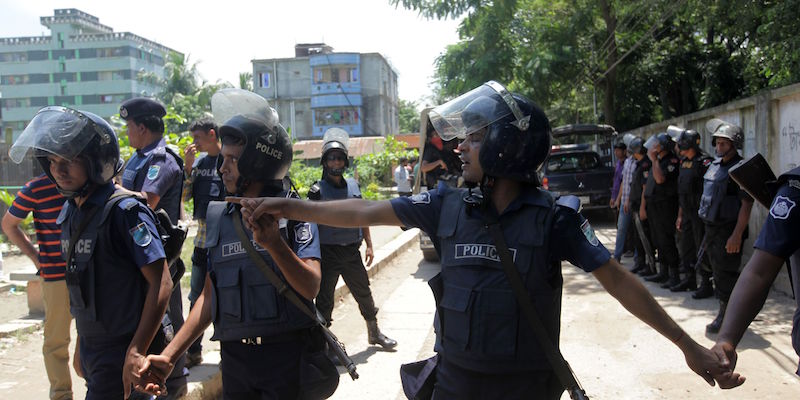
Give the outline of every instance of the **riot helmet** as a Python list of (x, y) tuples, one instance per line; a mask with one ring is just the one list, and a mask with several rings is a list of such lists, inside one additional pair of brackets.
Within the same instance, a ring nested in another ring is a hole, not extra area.
[(59, 106), (47, 106), (38, 111), (21, 135), (9, 151), (10, 158), (16, 163), (20, 163), (30, 147), (35, 150), (35, 156), (50, 179), (56, 182), (50, 171), (49, 155), (54, 155), (69, 161), (80, 159), (84, 162), (87, 174), (87, 182), (80, 190), (72, 191), (57, 186), (58, 191), (67, 198), (73, 198), (87, 194), (90, 186), (108, 183), (122, 168), (123, 164), (120, 158), (119, 146), (116, 134), (110, 124), (98, 116), (92, 113)]
[(700, 136), (698, 132), (690, 129), (685, 129), (671, 124), (667, 129), (667, 132), (672, 139), (676, 142), (679, 149), (682, 150), (686, 150), (693, 148), (699, 151), (700, 149)]
[(236, 115), (242, 115), (254, 119), (262, 120), (270, 129), (276, 126), (279, 122), (277, 111), (269, 105), (269, 102), (263, 97), (253, 92), (247, 90), (235, 88), (226, 88), (215, 92), (211, 99), (211, 103), (212, 113), (217, 124), (221, 125)]
[(674, 147), (674, 143), (670, 135), (666, 132), (661, 132), (652, 136), (644, 143), (644, 147), (648, 150), (651, 150), (654, 145), (657, 144), (660, 146), (660, 151), (671, 151)]
[(443, 140), (462, 139), (473, 133), (486, 129), (480, 151), (479, 162), (485, 177), (505, 178), (517, 181), (538, 184), (537, 170), (549, 154), (551, 146), (551, 131), (549, 121), (542, 110), (530, 100), (518, 94), (508, 92), (504, 86), (494, 81), (490, 81), (434, 109), (429, 114), (432, 125)]
[(293, 157), (291, 141), (285, 129), (279, 124), (269, 127), (266, 122), (258, 118), (241, 115), (235, 115), (221, 126), (219, 132), (220, 139), (225, 143), (227, 137), (232, 137), (234, 141), (243, 145), (243, 150), (237, 164), (240, 177), (237, 183), (236, 194), (241, 195), (250, 182), (261, 182), (268, 186), (283, 187), (282, 180), (288, 171)]
[(645, 147), (643, 146), (644, 140), (640, 136), (636, 136), (631, 139), (628, 146), (628, 150), (633, 154), (642, 154), (642, 155), (646, 153)]
[[(325, 133), (323, 137), (323, 142), (320, 162), (323, 167), (323, 173), (328, 173), (335, 176), (341, 176), (343, 173), (345, 168), (349, 167), (349, 155), (348, 151), (349, 141), (349, 136), (347, 132), (340, 128), (329, 128)], [(335, 150), (343, 152), (345, 157), (345, 167), (340, 169), (331, 169), (327, 167), (326, 161), (328, 154)]]
[(716, 138), (719, 137), (726, 138), (732, 141), (736, 149), (742, 149), (744, 140), (743, 131), (741, 127), (726, 122), (716, 118), (709, 120), (706, 124), (706, 128), (708, 132), (712, 134), (712, 146), (716, 146)]
[(623, 135), (622, 139), (622, 143), (624, 143), (628, 149), (631, 145), (631, 141), (636, 138), (636, 136), (630, 133), (627, 133)]

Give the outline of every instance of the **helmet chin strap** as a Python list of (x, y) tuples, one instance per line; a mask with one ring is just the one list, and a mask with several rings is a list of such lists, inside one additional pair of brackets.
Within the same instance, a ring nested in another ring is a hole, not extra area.
[(62, 188), (56, 183), (56, 188), (59, 193), (63, 196), (68, 199), (74, 199), (78, 197), (83, 197), (87, 195), (89, 191), (91, 184), (88, 179), (86, 183), (79, 190), (73, 191), (66, 190)]
[(332, 176), (342, 176), (345, 170), (345, 168), (339, 168), (335, 169), (326, 167), (323, 167), (323, 172)]

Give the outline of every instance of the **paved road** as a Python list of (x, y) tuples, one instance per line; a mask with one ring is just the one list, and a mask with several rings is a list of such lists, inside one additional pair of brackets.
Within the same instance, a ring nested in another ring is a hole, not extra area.
[[(751, 326), (741, 345), (739, 370), (749, 378), (743, 387), (728, 392), (710, 387), (686, 367), (681, 354), (672, 344), (626, 312), (592, 277), (565, 263), (563, 269), (565, 281), (562, 312), (562, 349), (592, 399), (800, 399), (800, 379), (793, 374), (798, 359), (792, 350), (789, 336), (793, 301), (779, 294), (772, 294), (759, 319)], [(396, 352), (385, 352), (367, 344), (365, 325), (351, 296), (341, 298), (335, 310), (333, 328), (357, 363), (361, 378), (354, 382), (344, 373), (334, 399), (402, 399), (398, 368), (401, 363), (424, 358), (431, 354), (433, 339), (431, 324), (433, 317), (433, 301), (426, 281), (437, 272), (438, 265), (424, 262), (418, 248), (411, 247), (373, 278), (372, 289), (380, 312), (378, 316), (381, 329), (400, 342)], [(0, 398), (31, 399), (46, 399), (47, 386), (40, 355), (41, 331), (30, 335), (0, 341)], [(700, 344), (711, 345), (713, 340), (704, 336), (704, 325), (712, 319), (717, 309), (713, 300), (692, 300), (689, 293), (673, 294), (654, 285), (646, 284), (659, 302)], [(615, 232), (608, 222), (596, 224), (597, 235), (606, 246), (613, 244)]]

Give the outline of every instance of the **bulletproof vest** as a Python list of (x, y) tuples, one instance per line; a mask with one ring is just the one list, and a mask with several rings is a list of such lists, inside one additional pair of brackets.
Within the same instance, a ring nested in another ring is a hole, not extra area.
[(218, 173), (217, 164), (220, 155), (213, 157), (207, 155), (199, 159), (192, 171), (193, 178), (192, 183), (192, 197), (194, 201), (194, 206), (193, 217), (196, 219), (205, 219), (209, 201), (219, 201), (223, 199), (225, 194), (224, 187), (221, 178)]
[[(157, 146), (147, 154), (141, 155), (136, 151), (126, 165), (123, 175), (122, 184), (125, 189), (139, 192), (142, 188), (147, 175), (149, 168), (145, 168), (151, 159), (156, 160), (165, 160), (168, 154), (173, 157), (178, 165), (179, 170), (183, 171), (183, 161), (180, 156), (167, 146)], [(177, 223), (180, 217), (180, 207), (183, 185), (183, 179), (178, 179), (177, 184), (172, 185), (160, 199), (158, 204), (158, 208), (163, 208), (168, 214), (173, 224)]]
[(698, 154), (693, 159), (681, 158), (681, 165), (678, 180), (678, 191), (680, 206), (685, 210), (697, 210), (699, 206), (700, 197), (703, 191), (703, 177), (712, 159), (702, 154)]
[[(110, 232), (109, 215), (113, 212), (123, 212), (138, 208), (138, 212), (150, 212), (149, 208), (138, 199), (129, 197), (117, 202), (107, 202), (103, 209), (95, 214), (92, 221), (76, 241), (72, 259), (67, 261), (66, 281), (68, 289), (71, 314), (75, 317), (78, 334), (83, 337), (110, 337), (132, 334), (138, 326), (148, 284), (131, 257), (118, 254), (114, 249), (120, 235), (128, 235), (128, 232)], [(61, 235), (62, 254), (67, 255), (72, 229), (77, 230), (81, 222), (77, 216), (77, 208), (68, 201), (57, 219), (58, 224), (63, 227)], [(151, 240), (159, 240), (156, 236)]]
[(638, 204), (640, 206), (643, 187), (649, 176), (652, 165), (652, 162), (646, 157), (636, 162), (636, 168), (632, 177), (630, 193), (630, 199), (631, 203), (638, 212)]
[(741, 203), (738, 190), (734, 190), (735, 183), (730, 180), (728, 172), (730, 168), (736, 165), (736, 161), (729, 162), (726, 166), (722, 164), (722, 158), (717, 158), (709, 167), (704, 176), (704, 183), (703, 192), (701, 196), (698, 214), (705, 222), (714, 224), (731, 223), (737, 220)]
[[(315, 322), (294, 306), (283, 296), (277, 290), (252, 262), (236, 233), (233, 223), (232, 209), (224, 202), (210, 201), (206, 218), (208, 258), (211, 264), (210, 273), (213, 286), (212, 297), (212, 319), (216, 328), (211, 340), (228, 341), (251, 337), (266, 337), (290, 332), (314, 326)], [(252, 232), (246, 232), (253, 245), (262, 257), (278, 276), (285, 280), (282, 273), (266, 250), (260, 247), (252, 238)], [(298, 295), (310, 308), (311, 302)], [(283, 226), (281, 232), (285, 235), (286, 230)]]
[[(441, 273), (436, 279), (437, 285), (432, 284), (437, 302), (440, 327), (437, 337), (438, 348), (449, 360), (465, 368), (494, 373), (502, 373), (536, 369), (550, 369), (549, 364), (518, 305), (515, 295), (504, 272), (494, 241), (482, 218), (475, 216), (463, 200), (467, 190), (451, 190), (444, 196), (437, 235), (441, 242)], [(553, 200), (549, 193), (539, 190), (537, 204), (524, 206), (511, 214), (501, 216), (500, 220), (508, 247), (529, 295), (551, 339), (558, 345), (562, 280), (560, 264), (548, 262), (548, 236), (554, 214)]]
[[(360, 228), (344, 228), (334, 227), (318, 224), (321, 245), (348, 245), (361, 242), (362, 238), (362, 233)], [(351, 178), (345, 178), (346, 183), (346, 187), (337, 188), (325, 179), (323, 179), (318, 182), (320, 189), (321, 200), (325, 201), (330, 200), (338, 200), (350, 198), (361, 198), (361, 193), (355, 180)]]
[(673, 178), (668, 168), (678, 168), (679, 163), (675, 155), (671, 153), (667, 153), (663, 158), (657, 160), (666, 179), (665, 183), (659, 184), (656, 182), (651, 169), (645, 186), (645, 197), (650, 201), (656, 202), (661, 201), (667, 201), (676, 198), (678, 193), (677, 180)]

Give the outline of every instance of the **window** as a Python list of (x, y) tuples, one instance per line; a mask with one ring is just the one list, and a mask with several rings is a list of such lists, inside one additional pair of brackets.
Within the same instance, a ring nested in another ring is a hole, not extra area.
[(14, 85), (25, 84), (29, 83), (29, 75), (3, 75), (0, 80), (0, 84), (7, 85)]
[(317, 126), (344, 125), (357, 125), (359, 122), (359, 109), (356, 107), (332, 107), (328, 108), (320, 108), (314, 110), (315, 124)]
[(97, 80), (100, 81), (105, 81), (112, 80), (113, 78), (113, 71), (98, 71), (97, 74)]
[(315, 67), (313, 73), (314, 79), (314, 83), (318, 84), (321, 83), (339, 83), (358, 82), (358, 68), (351, 66), (339, 65), (337, 66), (331, 66)]
[(265, 88), (270, 88), (271, 86), (270, 77), (270, 73), (268, 72), (264, 72), (259, 74), (260, 87)]
[(100, 102), (104, 104), (109, 104), (114, 102), (114, 96), (112, 95), (100, 95)]
[(551, 155), (547, 163), (547, 172), (560, 172), (583, 171), (593, 169), (599, 167), (599, 160), (597, 154), (593, 153), (572, 153), (574, 154)]
[(3, 107), (8, 109), (13, 108), (17, 108), (30, 107), (31, 103), (30, 98), (18, 98), (14, 99), (7, 99), (3, 100)]
[(13, 52), (9, 53), (0, 53), (0, 62), (28, 62), (28, 57), (27, 52)]

